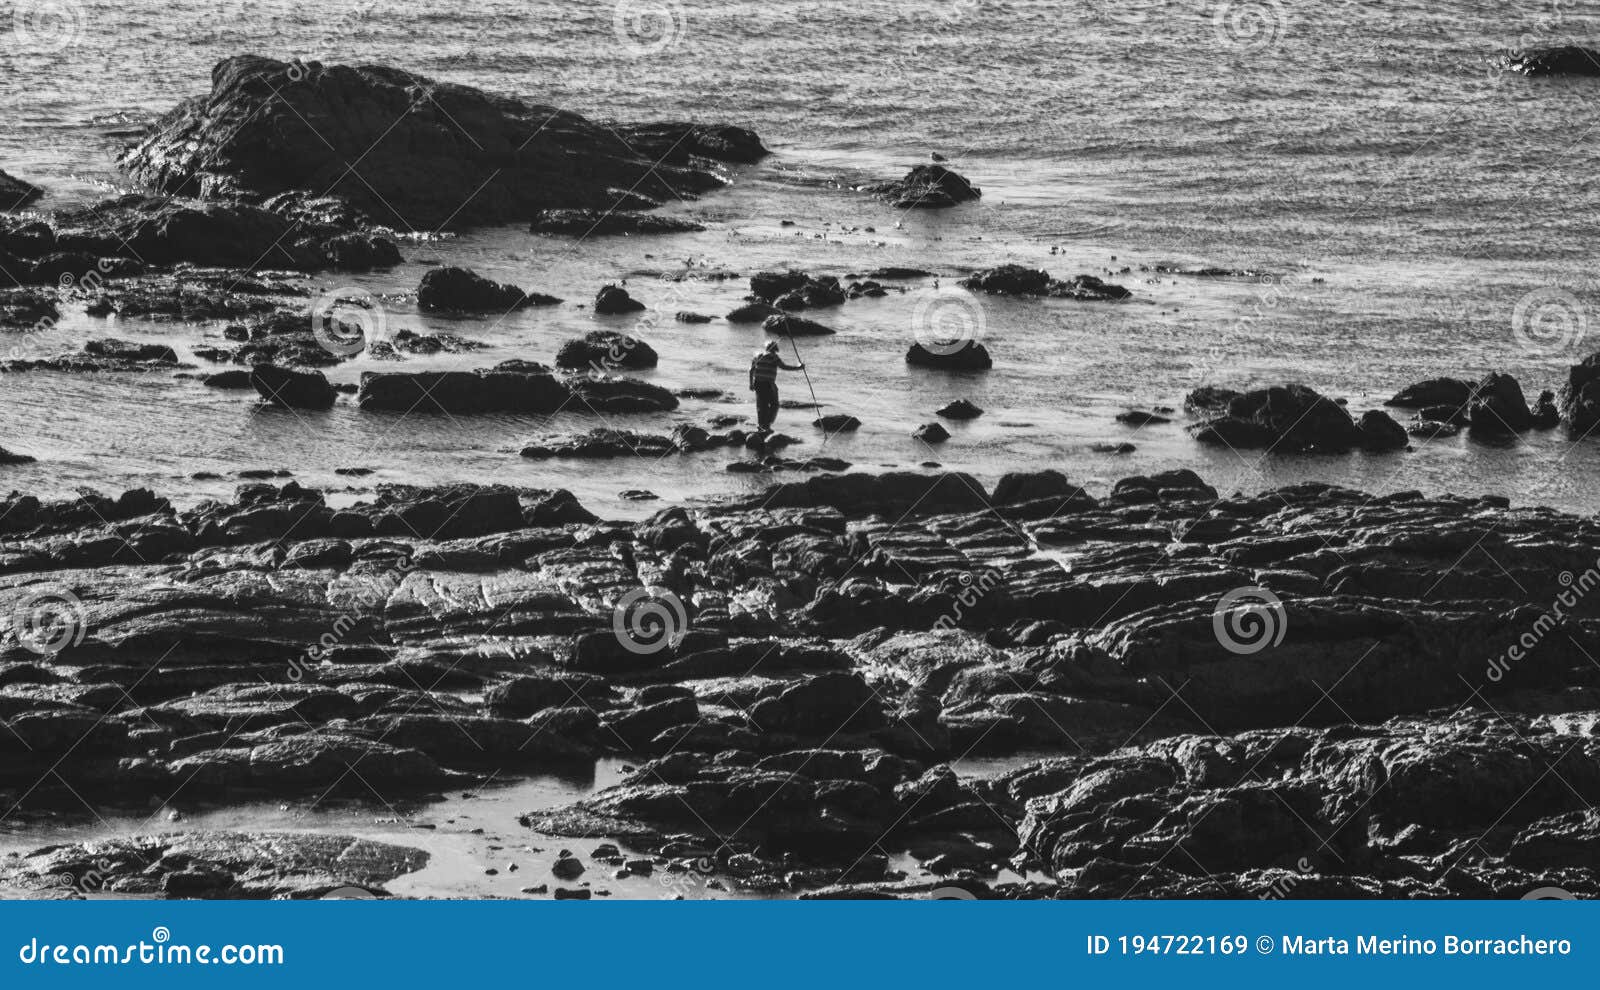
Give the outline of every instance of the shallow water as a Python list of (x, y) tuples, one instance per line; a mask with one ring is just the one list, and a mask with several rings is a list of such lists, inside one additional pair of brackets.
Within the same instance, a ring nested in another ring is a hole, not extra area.
[[(1529, 80), (1492, 73), (1489, 58), (1504, 45), (1591, 39), (1600, 17), (1561, 1), (1517, 9), (1479, 0), (1438, 10), (1418, 2), (1248, 3), (664, 3), (657, 33), (617, 31), (613, 3), (491, 3), (435, 12), (407, 5), (332, 3), (315, 13), (273, 0), (249, 4), (70, 4), (65, 34), (35, 26), (33, 46), (0, 45), (11, 126), (0, 138), (0, 167), (49, 187), (48, 208), (103, 196), (119, 182), (111, 159), (136, 124), (205, 87), (210, 64), (237, 51), (383, 62), (608, 117), (722, 119), (754, 126), (779, 154), (757, 167), (735, 170), (730, 190), (672, 208), (708, 224), (707, 233), (677, 237), (550, 240), (511, 227), (406, 247), (407, 266), (371, 277), (313, 279), (318, 289), (354, 284), (384, 296), (388, 327), (453, 331), (493, 349), (404, 367), (481, 366), (517, 356), (548, 361), (561, 340), (605, 322), (572, 305), (492, 321), (422, 318), (406, 296), (431, 260), (453, 263), (579, 303), (619, 276), (655, 311), (642, 332), (663, 357), (648, 379), (673, 387), (724, 388), (724, 401), (688, 400), (674, 417), (611, 417), (611, 425), (655, 432), (721, 412), (750, 414), (743, 369), (763, 337), (759, 329), (674, 323), (679, 308), (722, 314), (737, 302), (742, 282), (659, 283), (653, 273), (792, 266), (841, 275), (898, 263), (953, 274), (1012, 260), (1063, 275), (1113, 272), (1137, 297), (1123, 305), (976, 299), (944, 282), (819, 314), (840, 335), (799, 343), (821, 402), (865, 421), (862, 433), (827, 441), (825, 452), (867, 469), (934, 461), (990, 479), (1015, 466), (1055, 466), (1094, 490), (1129, 474), (1189, 465), (1224, 491), (1324, 479), (1370, 490), (1489, 491), (1578, 511), (1594, 511), (1595, 446), (1537, 433), (1500, 447), (1462, 439), (1422, 442), (1405, 455), (1264, 459), (1198, 448), (1177, 424), (1133, 430), (1111, 421), (1122, 408), (1178, 405), (1190, 387), (1303, 381), (1366, 409), (1417, 378), (1501, 368), (1519, 376), (1531, 398), (1589, 350), (1598, 289), (1586, 265), (1596, 228), (1594, 80)], [(6, 487), (61, 494), (80, 486), (149, 486), (185, 500), (227, 492), (234, 481), (192, 482), (189, 474), (285, 466), (306, 483), (341, 489), (337, 466), (378, 469), (360, 482), (469, 480), (570, 487), (600, 513), (628, 517), (652, 510), (616, 495), (640, 487), (670, 498), (715, 495), (767, 482), (724, 473), (727, 452), (653, 462), (526, 462), (514, 453), (531, 438), (600, 425), (583, 417), (435, 417), (261, 412), (247, 397), (161, 376), (53, 376), (9, 375), (0, 386), (0, 440), (42, 462), (6, 472)], [(904, 215), (848, 187), (897, 175), (936, 148), (985, 189), (982, 201), (952, 210)], [(997, 366), (984, 376), (952, 377), (906, 368), (903, 353), (928, 307), (979, 326)], [(221, 329), (67, 319), (52, 338), (5, 341), (25, 354), (73, 349), (85, 334), (165, 337), (191, 347)], [(909, 438), (939, 405), (964, 394), (989, 411), (936, 450)], [(1271, 277), (1200, 278), (1139, 271), (1164, 264), (1246, 268)], [(803, 412), (789, 410), (779, 427), (805, 440), (795, 457), (825, 451)], [(1128, 439), (1134, 455), (1094, 454), (1089, 444)], [(803, 378), (786, 376), (785, 398), (809, 399)], [(331, 375), (354, 381), (360, 360)]]
[[(163, 807), (147, 814), (112, 813), (87, 821), (75, 813), (70, 824), (52, 826), (38, 822), (0, 827), (0, 856), (28, 852), (48, 845), (87, 842), (165, 832), (230, 830), (348, 835), (425, 850), (431, 857), (424, 868), (385, 885), (387, 893), (406, 898), (510, 898), (547, 896), (521, 893), (525, 887), (588, 886), (598, 896), (633, 899), (740, 899), (754, 896), (726, 878), (692, 871), (614, 878), (615, 869), (593, 860), (591, 850), (609, 837), (561, 838), (530, 831), (516, 821), (521, 814), (574, 802), (623, 779), (622, 760), (599, 760), (592, 776), (538, 776), (519, 781), (494, 783), (422, 804), (377, 800), (304, 803), (254, 802), (226, 807), (188, 810)], [(557, 881), (549, 870), (562, 850), (570, 850), (589, 866), (579, 881)], [(627, 854), (647, 855), (614, 841)], [(88, 889), (86, 896), (115, 896)]]

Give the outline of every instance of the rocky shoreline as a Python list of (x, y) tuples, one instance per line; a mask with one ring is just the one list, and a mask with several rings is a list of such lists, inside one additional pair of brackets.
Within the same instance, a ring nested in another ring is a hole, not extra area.
[[(1048, 471), (1007, 476), (992, 492), (962, 474), (821, 475), (717, 507), (670, 507), (637, 524), (600, 521), (564, 492), (501, 488), (385, 489), (371, 502), (338, 509), (298, 484), (242, 486), (236, 500), (180, 511), (148, 491), (51, 503), (14, 494), (0, 508), (0, 611), (13, 618), (0, 658), (1, 802), (14, 817), (78, 807), (76, 793), (109, 808), (173, 795), (188, 803), (421, 796), (620, 754), (636, 762), (627, 779), (574, 804), (528, 814), (523, 823), (543, 834), (625, 843), (645, 869), (698, 870), (744, 890), (810, 896), (917, 896), (952, 883), (981, 897), (1276, 896), (1519, 896), (1539, 886), (1600, 893), (1593, 857), (1600, 787), (1598, 602), (1600, 529), (1592, 520), (1485, 498), (1366, 495), (1322, 484), (1222, 496), (1189, 472), (1126, 479), (1098, 498)], [(0, 886), (33, 888), (94, 850), (48, 851), (0, 861)], [(106, 890), (181, 891), (169, 861), (127, 856), (103, 879)], [(214, 876), (205, 896), (321, 896), (313, 882), (234, 886)], [(997, 777), (956, 772), (976, 757), (1011, 761)]]
[[(960, 472), (853, 473), (840, 458), (780, 456), (795, 437), (754, 435), (722, 417), (656, 434), (614, 427), (537, 438), (519, 449), (530, 460), (749, 451), (726, 469), (795, 477), (748, 498), (667, 507), (640, 522), (604, 520), (559, 488), (376, 485), (361, 503), (296, 483), (241, 485), (230, 499), (183, 506), (147, 489), (50, 501), (14, 492), (0, 503), (0, 820), (23, 832), (120, 808), (236, 806), (254, 801), (403, 803), (624, 759), (623, 780), (497, 826), (572, 842), (521, 892), (570, 900), (602, 895), (593, 878), (682, 874), (709, 890), (801, 897), (1520, 897), (1539, 889), (1600, 895), (1600, 662), (1600, 523), (1487, 496), (1364, 493), (1322, 483), (1226, 494), (1187, 470), (1131, 477), (1093, 494), (1054, 469), (1010, 473), (991, 488)], [(548, 286), (584, 304), (439, 264), (414, 289), (418, 311), (472, 320), (537, 306), (586, 305), (601, 323), (547, 356), (476, 360), (483, 344), (455, 333), (373, 335), (310, 297), (306, 274), (390, 269), (419, 237), (499, 221), (549, 237), (673, 235), (700, 225), (652, 210), (715, 191), (768, 151), (755, 133), (724, 123), (611, 124), (378, 66), (328, 66), (241, 56), (217, 64), (210, 93), (172, 109), (120, 161), (141, 191), (74, 210), (0, 217), (0, 332), (52, 328), (68, 305), (95, 316), (221, 325), (192, 355), (166, 344), (96, 337), (67, 354), (0, 361), (0, 373), (183, 374), (254, 401), (315, 414), (346, 402), (363, 414), (666, 414), (703, 388), (668, 388), (623, 374), (655, 367), (660, 354), (634, 332), (650, 288)], [(237, 897), (366, 896), (424, 867), (424, 850), (348, 836), (211, 829), (57, 844), (0, 858), (0, 893)], [(1416, 411), (1409, 425), (1292, 383), (1242, 393), (1202, 386), (1184, 404), (1195, 442), (1275, 454), (1388, 454), (1458, 431), (1489, 441), (1564, 424), (1576, 442), (1600, 425), (1600, 354), (1530, 401), (1512, 376), (1440, 377), (1401, 388), (1387, 406)], [(798, 270), (706, 273), (750, 288), (724, 320), (781, 336), (834, 336), (826, 313), (938, 276), (901, 266), (840, 275)], [(966, 292), (1057, 305), (1124, 305), (1128, 287), (1008, 264), (960, 274)], [(903, 179), (858, 188), (897, 209), (953, 209), (983, 193), (944, 165), (918, 165)], [(902, 361), (955, 376), (983, 374), (997, 359), (979, 339), (917, 338)], [(469, 369), (364, 371), (358, 384), (326, 377), (356, 354), (391, 361), (471, 354)], [(1531, 74), (1590, 71), (1592, 52), (1557, 52), (1512, 67)], [(36, 203), (43, 191), (0, 172), (9, 210)], [(1126, 426), (1172, 426), (1176, 408), (1124, 411)], [(837, 410), (811, 424), (828, 437), (864, 426)], [(938, 416), (970, 421), (984, 410), (952, 393)], [(936, 421), (913, 434), (927, 445), (950, 438)], [(32, 460), (0, 448), (0, 465)]]

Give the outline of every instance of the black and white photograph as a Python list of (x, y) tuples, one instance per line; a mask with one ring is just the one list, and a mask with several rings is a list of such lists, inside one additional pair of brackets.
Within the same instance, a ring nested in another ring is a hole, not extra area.
[(3, 0), (0, 20), (0, 497), (0, 899), (35, 902), (158, 901), (1553, 901), (1600, 896), (1600, 5), (1564, 0), (811, 0), (460, 0)]

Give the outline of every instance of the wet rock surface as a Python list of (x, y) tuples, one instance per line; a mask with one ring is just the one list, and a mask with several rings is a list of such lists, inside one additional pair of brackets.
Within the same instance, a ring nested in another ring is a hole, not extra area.
[(466, 269), (447, 267), (431, 270), (424, 275), (418, 289), (418, 305), (421, 310), (437, 312), (507, 312), (525, 307), (560, 303), (558, 298), (538, 293), (529, 293), (516, 287), (495, 282)]
[(531, 220), (530, 232), (579, 237), (638, 234), (666, 234), (703, 231), (705, 226), (688, 220), (624, 210), (573, 209), (543, 210)]
[(422, 868), (429, 859), (423, 851), (353, 837), (281, 833), (206, 831), (107, 840), (55, 847), (17, 858), (0, 859), (0, 889), (11, 887), (39, 897), (77, 897), (98, 895), (217, 899), (316, 899), (356, 886), (369, 896), (385, 895), (384, 884)]
[[(664, 869), (702, 869), (743, 890), (822, 896), (923, 896), (891, 857), (907, 851), (931, 875), (1000, 896), (1258, 896), (1290, 879), (1296, 896), (1518, 896), (1539, 885), (1593, 893), (1600, 722), (1600, 606), (1576, 593), (1600, 557), (1595, 521), (1490, 498), (1377, 496), (1315, 483), (1226, 497), (1187, 470), (1127, 478), (1094, 496), (1055, 471), (1010, 474), (991, 489), (959, 473), (833, 474), (786, 482), (743, 501), (664, 509), (637, 523), (604, 523), (562, 491), (467, 486), (433, 489), (381, 486), (372, 500), (343, 506), (295, 483), (242, 485), (234, 500), (180, 509), (148, 491), (47, 502), (16, 494), (0, 503), (0, 612), (42, 616), (0, 642), (0, 796), (30, 812), (74, 805), (70, 788), (110, 804), (172, 793), (190, 802), (313, 797), (324, 792), (417, 795), (460, 788), (490, 772), (522, 777), (614, 753), (633, 768), (593, 796), (526, 815), (541, 833), (623, 840)], [(357, 875), (238, 851), (253, 840), (207, 832), (178, 853), (148, 837), (157, 867), (102, 849), (123, 889), (209, 896), (311, 896)], [(48, 850), (0, 864), (9, 876), (70, 873), (89, 848)], [(971, 756), (1008, 759), (1002, 773), (971, 777), (950, 765)], [(672, 446), (723, 443), (685, 429)], [(357, 860), (410, 861), (403, 849)]]
[(900, 180), (869, 187), (868, 191), (886, 200), (894, 207), (900, 209), (949, 207), (981, 198), (981, 191), (963, 176), (953, 170), (938, 164), (922, 164), (914, 167)]

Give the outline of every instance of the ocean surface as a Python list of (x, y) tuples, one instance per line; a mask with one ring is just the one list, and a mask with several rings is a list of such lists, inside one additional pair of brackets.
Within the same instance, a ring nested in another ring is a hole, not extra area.
[[(707, 224), (704, 234), (576, 240), (530, 236), (520, 224), (405, 244), (403, 268), (367, 276), (315, 276), (311, 289), (360, 288), (380, 296), (386, 328), (455, 333), (490, 345), (479, 354), (409, 359), (404, 368), (477, 367), (516, 357), (550, 361), (561, 341), (597, 326), (635, 329), (663, 355), (648, 379), (673, 388), (723, 390), (664, 417), (443, 417), (279, 412), (170, 374), (0, 377), (0, 444), (40, 459), (0, 475), (0, 486), (45, 494), (145, 486), (184, 501), (227, 493), (243, 468), (288, 468), (303, 483), (349, 490), (337, 467), (371, 467), (349, 498), (380, 482), (494, 481), (570, 488), (602, 515), (631, 516), (653, 509), (617, 496), (642, 487), (670, 499), (710, 497), (770, 481), (724, 471), (732, 452), (647, 461), (529, 462), (516, 454), (530, 440), (607, 425), (653, 432), (727, 413), (752, 415), (744, 369), (764, 338), (759, 328), (675, 323), (676, 310), (723, 314), (738, 304), (745, 282), (674, 276), (792, 267), (841, 276), (896, 264), (935, 270), (944, 277), (819, 314), (839, 335), (798, 342), (820, 402), (865, 422), (860, 433), (824, 441), (805, 411), (786, 410), (778, 426), (801, 440), (792, 456), (832, 455), (866, 470), (937, 463), (991, 480), (1006, 469), (1056, 467), (1094, 491), (1128, 475), (1187, 465), (1225, 491), (1317, 479), (1372, 490), (1487, 492), (1583, 512), (1595, 512), (1600, 442), (1573, 443), (1559, 430), (1496, 445), (1463, 438), (1424, 442), (1399, 455), (1271, 458), (1200, 448), (1177, 423), (1134, 430), (1113, 421), (1123, 409), (1180, 406), (1190, 388), (1303, 382), (1364, 411), (1415, 379), (1502, 370), (1518, 375), (1530, 400), (1600, 344), (1600, 289), (1591, 259), (1599, 230), (1600, 80), (1526, 80), (1494, 69), (1495, 53), (1523, 45), (1600, 42), (1600, 10), (1567, 2), (1230, 2), (682, 2), (472, 2), (460, 4), (25, 0), (0, 6), (0, 168), (48, 188), (41, 211), (93, 201), (126, 188), (113, 158), (153, 116), (208, 88), (211, 65), (235, 53), (388, 64), (610, 119), (727, 121), (755, 128), (776, 154), (758, 166), (733, 169), (728, 190), (667, 209)], [(424, 270), (441, 262), (566, 298), (570, 304), (493, 321), (419, 316), (411, 294)], [(1121, 305), (976, 298), (953, 285), (960, 273), (1005, 262), (1108, 277), (1136, 293)], [(944, 211), (901, 212), (854, 189), (898, 176), (936, 151), (984, 190), (981, 201)], [(181, 351), (217, 341), (221, 326), (93, 320), (75, 311), (48, 333), (0, 339), (17, 356), (75, 350), (87, 335), (169, 340)], [(903, 353), (929, 313), (970, 326), (995, 356), (992, 372), (962, 377), (907, 368)], [(963, 395), (987, 410), (938, 448), (910, 438), (940, 405)], [(598, 318), (576, 304), (620, 278), (652, 311), (643, 322)], [(363, 357), (329, 372), (339, 382), (379, 366)], [(804, 377), (785, 376), (785, 398), (810, 400)], [(1091, 445), (1126, 441), (1134, 454), (1097, 454)], [(1234, 276), (1179, 274), (1157, 269), (1228, 269)]]

